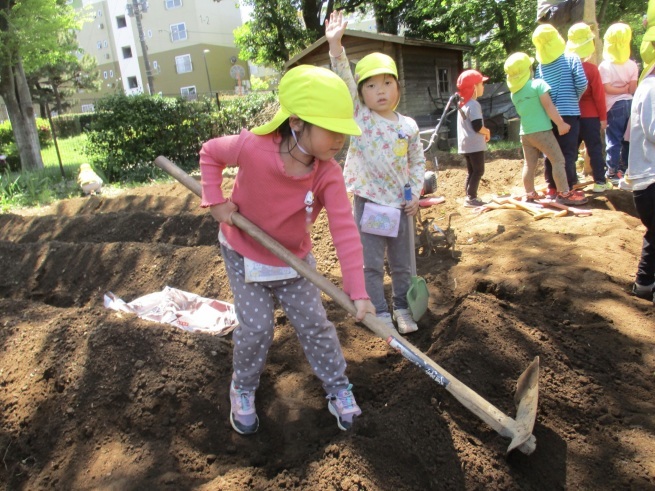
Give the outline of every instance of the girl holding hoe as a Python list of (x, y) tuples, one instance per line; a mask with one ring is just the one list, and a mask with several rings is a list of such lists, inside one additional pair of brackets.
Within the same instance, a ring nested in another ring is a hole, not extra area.
[[(259, 420), (255, 407), (255, 395), (273, 338), (275, 324), (274, 309), (275, 299), (281, 304), (296, 332), (310, 366), (326, 391), (329, 411), (337, 420), (339, 429), (348, 430), (361, 411), (355, 400), (349, 380), (345, 373), (346, 365), (335, 327), (327, 318), (319, 289), (233, 224), (231, 217), (236, 210), (312, 267), (317, 265), (311, 251), (311, 227), (322, 208), (326, 210), (331, 233), (341, 266), (344, 290), (355, 303), (357, 321), (375, 311), (365, 288), (362, 249), (340, 168), (334, 157), (342, 148), (347, 135), (359, 135), (361, 131), (353, 119), (353, 107), (346, 86), (340, 78), (327, 69), (304, 65), (288, 70), (279, 83), (279, 109), (271, 121), (250, 131), (244, 130), (238, 135), (216, 138), (204, 143), (200, 153), (200, 166), (202, 178), (202, 206), (207, 207), (219, 225), (219, 243), (233, 294), (239, 325), (233, 332), (233, 372), (230, 387), (230, 423), (239, 434), (253, 434), (259, 429)], [(239, 166), (231, 197), (225, 198), (221, 188), (222, 173), (226, 166)]]

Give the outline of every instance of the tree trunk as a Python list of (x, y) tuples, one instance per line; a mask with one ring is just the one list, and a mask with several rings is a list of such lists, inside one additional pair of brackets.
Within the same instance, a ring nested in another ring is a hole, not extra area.
[(0, 95), (4, 99), (11, 124), (23, 171), (32, 171), (45, 168), (41, 155), (34, 109), (25, 74), (20, 59), (11, 65), (0, 67)]

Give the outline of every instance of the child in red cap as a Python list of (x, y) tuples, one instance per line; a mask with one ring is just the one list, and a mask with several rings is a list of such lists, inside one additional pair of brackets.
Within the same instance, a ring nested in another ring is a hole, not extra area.
[(477, 195), (480, 181), (484, 173), (484, 156), (490, 136), (490, 130), (484, 126), (481, 104), (476, 100), (484, 94), (484, 82), (489, 79), (476, 70), (466, 70), (459, 75), (457, 82), (458, 93), (460, 97), (460, 109), (457, 116), (458, 153), (463, 155), (466, 160), (468, 174), (465, 183), (466, 196), (464, 207), (477, 207), (486, 204)]

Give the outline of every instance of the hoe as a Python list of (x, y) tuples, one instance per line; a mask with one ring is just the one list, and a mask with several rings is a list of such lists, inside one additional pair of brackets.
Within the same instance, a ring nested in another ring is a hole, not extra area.
[[(536, 448), (536, 439), (532, 433), (536, 417), (538, 398), (539, 356), (536, 357), (519, 377), (514, 400), (517, 410), (516, 419), (511, 418), (445, 370), (408, 341), (400, 337), (397, 331), (387, 326), (370, 313), (363, 320), (364, 325), (407, 359), (423, 370), (426, 374), (449, 392), (463, 405), (502, 436), (511, 439), (506, 455), (515, 449), (527, 455), (531, 454)], [(346, 293), (284, 247), (236, 211), (232, 216), (233, 224), (248, 234), (255, 240), (315, 285), (352, 315), (356, 315), (356, 308)], [(196, 195), (201, 196), (201, 184), (165, 157), (159, 156), (153, 161), (156, 165), (176, 179)]]

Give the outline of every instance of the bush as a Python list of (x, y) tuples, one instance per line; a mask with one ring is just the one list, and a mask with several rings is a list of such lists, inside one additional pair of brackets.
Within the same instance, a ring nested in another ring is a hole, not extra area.
[(95, 119), (91, 124), (86, 152), (90, 155), (94, 164), (103, 171), (110, 181), (119, 181), (132, 180), (142, 183), (161, 174), (160, 170), (151, 164), (158, 155), (165, 155), (183, 168), (197, 161), (197, 154), (202, 142), (210, 137), (212, 125), (211, 101), (186, 101), (182, 99), (172, 99), (142, 95), (129, 96), (118, 94), (97, 101)]
[[(16, 171), (20, 169), (20, 159), (18, 150), (14, 138), (13, 129), (9, 120), (0, 123), (0, 153), (7, 156), (7, 163), (10, 170)], [(37, 118), (36, 122), (38, 137), (41, 148), (45, 148), (53, 143), (51, 131), (49, 123), (47, 119)]]
[(67, 138), (77, 136), (90, 129), (90, 126), (95, 117), (95, 113), (72, 113), (55, 116), (51, 119), (56, 133), (57, 138)]
[(126, 96), (121, 94), (111, 96), (97, 101), (95, 117), (91, 124), (86, 151), (96, 166), (104, 172), (110, 182), (129, 180), (143, 182), (162, 175), (161, 171), (151, 163), (159, 155), (164, 155), (185, 170), (197, 169), (199, 151), (203, 143), (213, 137), (225, 134), (237, 134), (244, 128), (258, 124), (265, 107), (275, 100), (271, 93), (256, 93), (243, 97), (221, 98), (221, 110), (217, 111), (213, 99), (190, 101), (179, 98), (152, 97), (147, 95)]
[(82, 131), (80, 123), (79, 114), (65, 114), (53, 117), (52, 118), (52, 122), (57, 138), (66, 138), (79, 135)]

